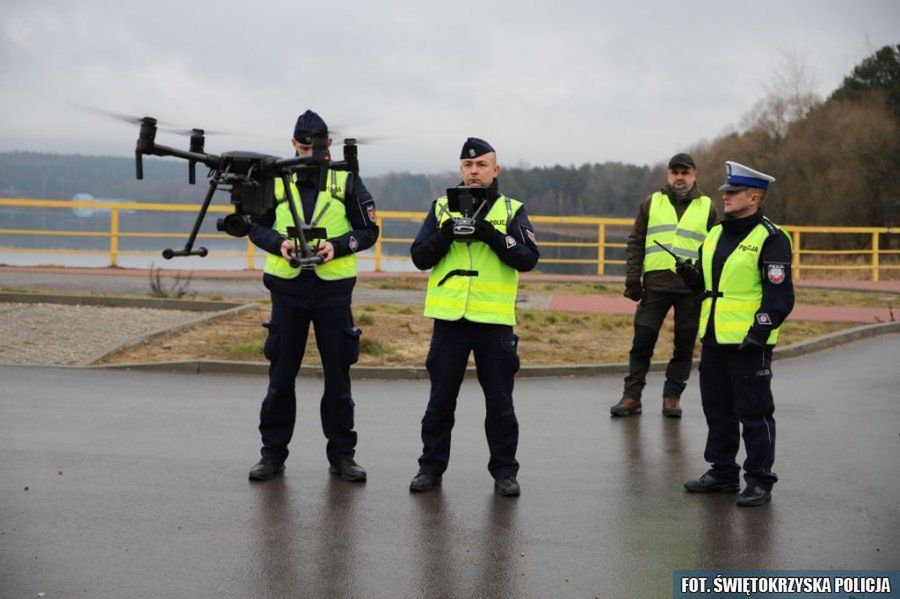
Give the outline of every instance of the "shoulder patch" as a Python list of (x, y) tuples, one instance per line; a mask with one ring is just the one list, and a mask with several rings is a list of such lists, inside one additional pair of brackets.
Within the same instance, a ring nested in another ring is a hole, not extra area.
[(786, 277), (786, 266), (782, 263), (768, 263), (766, 266), (766, 277), (771, 284), (775, 285), (779, 285), (783, 283)]

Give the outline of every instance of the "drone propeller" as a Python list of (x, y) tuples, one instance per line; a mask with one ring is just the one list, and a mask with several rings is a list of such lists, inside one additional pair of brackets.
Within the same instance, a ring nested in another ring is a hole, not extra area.
[(242, 137), (251, 136), (251, 134), (228, 131), (197, 129), (198, 128), (188, 129), (169, 127), (159, 127), (160, 130), (175, 134), (189, 137), (199, 133), (206, 136), (211, 135), (218, 136), (222, 135), (229, 136), (240, 136)]
[(365, 136), (363, 137), (348, 137), (344, 139), (339, 142), (341, 144), (345, 143), (349, 138), (355, 141), (356, 145), (371, 145), (390, 140), (396, 139), (395, 137), (389, 136)]
[[(83, 112), (91, 113), (104, 118), (116, 120), (130, 124), (142, 124), (148, 117), (143, 117), (126, 114), (74, 103), (70, 103), (71, 106)], [(165, 125), (172, 126), (171, 124), (157, 121), (157, 125)]]
[[(212, 135), (217, 136), (221, 135), (234, 136), (252, 136), (250, 134), (231, 131), (207, 130), (194, 128), (192, 129), (186, 129), (169, 122), (161, 121), (157, 120), (156, 124), (158, 130), (179, 135), (190, 137), (199, 133), (205, 136)], [(70, 103), (70, 105), (79, 110), (85, 112), (104, 118), (116, 120), (130, 124), (142, 124), (148, 117), (142, 117), (75, 103)]]

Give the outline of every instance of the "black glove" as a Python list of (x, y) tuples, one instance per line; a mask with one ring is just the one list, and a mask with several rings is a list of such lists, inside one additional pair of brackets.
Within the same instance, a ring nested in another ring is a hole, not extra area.
[(454, 221), (448, 218), (443, 222), (438, 230), (438, 234), (440, 237), (441, 241), (449, 244), (453, 240), (454, 236), (453, 231)]
[(687, 286), (693, 288), (700, 288), (703, 284), (702, 278), (700, 272), (693, 262), (689, 259), (676, 263), (675, 270)]
[(624, 294), (625, 297), (634, 301), (640, 301), (643, 296), (643, 289), (641, 283), (626, 283)]
[(476, 220), (474, 225), (475, 229), (473, 236), (476, 239), (484, 242), (490, 244), (495, 241), (498, 237), (503, 235), (494, 226), (485, 220)]
[(757, 350), (761, 350), (765, 349), (765, 344), (761, 342), (755, 338), (750, 334), (748, 334), (739, 346), (737, 351)]

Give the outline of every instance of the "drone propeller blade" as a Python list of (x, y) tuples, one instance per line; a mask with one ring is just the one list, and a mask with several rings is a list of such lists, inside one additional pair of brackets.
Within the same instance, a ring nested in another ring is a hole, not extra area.
[(375, 144), (386, 141), (396, 139), (396, 137), (390, 136), (365, 136), (361, 137), (350, 137), (343, 139), (340, 143), (342, 144), (349, 139), (355, 140), (356, 145), (370, 145)]
[[(78, 110), (104, 118), (116, 120), (131, 124), (141, 124), (147, 117), (136, 116), (117, 112), (90, 106), (73, 103), (69, 104)], [(158, 120), (157, 124), (161, 124)]]

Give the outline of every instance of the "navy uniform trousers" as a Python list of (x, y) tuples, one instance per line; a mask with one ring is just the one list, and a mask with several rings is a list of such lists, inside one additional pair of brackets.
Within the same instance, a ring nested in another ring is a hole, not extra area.
[(772, 349), (749, 348), (739, 352), (735, 346), (719, 346), (703, 345), (700, 366), (700, 387), (702, 404), (709, 430), (704, 458), (712, 465), (711, 474), (722, 482), (738, 482), (740, 469), (735, 460), (739, 449), (741, 434), (744, 440), (746, 458), (743, 465), (745, 482), (749, 485), (757, 484), (770, 490), (778, 477), (771, 471), (775, 455), (775, 436), (774, 403), (771, 388), (771, 365)]
[(519, 465), (515, 457), (518, 441), (518, 423), (514, 410), (512, 394), (515, 374), (519, 368), (516, 337), (511, 326), (470, 322), (466, 320), (446, 321), (436, 319), (426, 365), (431, 381), (430, 397), (422, 423), (423, 453), (419, 459), (420, 471), (435, 476), (441, 476), (448, 466), (457, 399), (470, 353), (474, 352), (477, 376), (485, 396), (486, 412), (484, 426), (490, 453), (488, 470), (495, 479), (517, 476)]
[(324, 373), (324, 391), (320, 405), (321, 420), (324, 434), (327, 439), (326, 454), (331, 464), (354, 457), (357, 435), (354, 431), (354, 403), (351, 396), (350, 365), (358, 361), (360, 330), (354, 327), (350, 304), (313, 309), (300, 309), (273, 299), (272, 316), (264, 349), (265, 357), (270, 360), (268, 391), (261, 408), (259, 429), (262, 437), (262, 458), (284, 462), (288, 454), (288, 446), (293, 434), (296, 415), (295, 381), (305, 352), (310, 322), (314, 327), (316, 343), (321, 357)]

